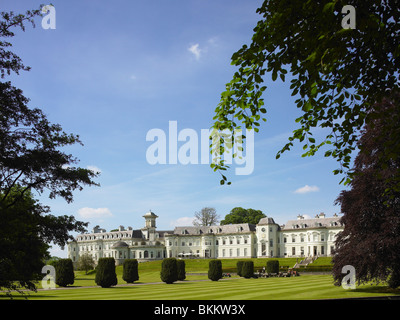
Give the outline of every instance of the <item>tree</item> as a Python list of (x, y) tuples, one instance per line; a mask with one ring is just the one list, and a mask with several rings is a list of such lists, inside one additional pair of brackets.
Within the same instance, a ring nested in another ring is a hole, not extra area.
[[(50, 123), (40, 109), (30, 109), (28, 105), (29, 99), (22, 95), (22, 91), (16, 88), (9, 82), (0, 82), (0, 187), (4, 194), (0, 199), (0, 205), (4, 203), (14, 185), (18, 184), (22, 186), (21, 195), (28, 190), (33, 189), (40, 193), (47, 189), (51, 199), (61, 195), (67, 202), (73, 201), (73, 190), (82, 190), (83, 185), (98, 185), (92, 179), (97, 176), (96, 172), (74, 166), (79, 162), (76, 158), (59, 150), (61, 147), (82, 143), (77, 135), (64, 133), (60, 125)], [(17, 26), (24, 30), (24, 22), (29, 21), (33, 23), (33, 16), (40, 14), (39, 10), (26, 12), (26, 16), (2, 12), (0, 24), (0, 38), (14, 37), (14, 33), (10, 29)], [(0, 41), (0, 63), (1, 79), (12, 71), (18, 74), (20, 70), (29, 70), (30, 68), (23, 65), (20, 58), (6, 48), (11, 46), (10, 42)], [(13, 202), (7, 205), (12, 206)]]
[(254, 277), (254, 262), (251, 260), (245, 260), (242, 266), (241, 273), (242, 277), (249, 279), (250, 278)]
[(238, 261), (236, 265), (237, 267), (237, 275), (241, 277), (242, 275), (242, 269), (244, 262), (245, 261), (242, 260)]
[(95, 263), (93, 258), (92, 255), (88, 254), (89, 253), (85, 253), (81, 255), (80, 255), (78, 260), (77, 263), (77, 269), (80, 270), (84, 270), (85, 272), (86, 275), (88, 271), (94, 269)]
[[(296, 98), (295, 103), (303, 114), (295, 121), (300, 125), (293, 133), (288, 142), (277, 154), (278, 159), (283, 152), (290, 150), (296, 140), (304, 144), (305, 156), (312, 156), (324, 146), (329, 148), (324, 155), (336, 159), (341, 166), (333, 172), (346, 174), (341, 181), (350, 182), (352, 175), (350, 169), (352, 158), (352, 152), (356, 149), (360, 131), (365, 124), (373, 121), (373, 115), (369, 112), (374, 104), (388, 95), (387, 89), (397, 91), (399, 82), (400, 57), (399, 43), (400, 14), (396, 0), (349, 1), (339, 0), (306, 1), (298, 0), (266, 0), (257, 11), (262, 17), (255, 27), (251, 45), (245, 45), (232, 55), (231, 63), (238, 68), (222, 93), (220, 102), (215, 111), (213, 128), (221, 131), (228, 128), (231, 132), (242, 127), (259, 131), (260, 120), (266, 121), (265, 115), (267, 111), (263, 95), (267, 88), (265, 84), (267, 74), (271, 75), (273, 82), (280, 78), (284, 83), (289, 73), (292, 95)], [(355, 7), (356, 15), (356, 29), (346, 29), (342, 27), (343, 7), (349, 4)], [(328, 133), (322, 141), (317, 141), (312, 135), (315, 127), (328, 128)], [(226, 170), (228, 166), (223, 163), (211, 164), (214, 171)], [(395, 142), (399, 138), (398, 133), (390, 139)], [(226, 182), (226, 177), (222, 175), (221, 183)], [(400, 189), (400, 180), (397, 185)], [(400, 153), (399, 148), (395, 152)]]
[(160, 277), (162, 281), (168, 284), (172, 284), (174, 282), (178, 280), (178, 273), (177, 260), (174, 258), (164, 258), (162, 262), (161, 268)]
[(185, 261), (183, 260), (176, 260), (177, 266), (177, 279), (181, 281), (185, 280), (186, 276), (185, 267)]
[(344, 230), (338, 234), (335, 244), (336, 248), (333, 258), (333, 272), (336, 284), (340, 285), (343, 277), (342, 270), (343, 266), (350, 265), (354, 267), (356, 278), (359, 283), (373, 281), (388, 281), (389, 286), (393, 288), (400, 286), (400, 252), (398, 246), (400, 242), (400, 192), (392, 187), (393, 177), (400, 177), (400, 153), (391, 150), (397, 150), (400, 141), (391, 140), (400, 131), (400, 104), (396, 101), (384, 99), (383, 103), (375, 104), (373, 112), (380, 114), (366, 126), (359, 141), (360, 152), (355, 159), (354, 166), (354, 177), (350, 184), (351, 190), (343, 190), (335, 202), (341, 205), (342, 216), (341, 221), (344, 225)]
[(123, 280), (127, 282), (128, 283), (132, 283), (135, 281), (139, 280), (138, 267), (138, 261), (135, 259), (126, 259), (123, 264)]
[(266, 272), (269, 273), (279, 273), (279, 260), (268, 260), (266, 266)]
[(75, 277), (73, 268), (73, 264), (71, 259), (61, 259), (56, 262), (55, 267), (56, 276), (55, 277), (55, 283), (60, 286), (65, 287), (74, 283), (74, 277)]
[(193, 225), (198, 226), (207, 226), (216, 225), (219, 221), (219, 215), (217, 215), (215, 208), (207, 207), (203, 207), (200, 212), (195, 212), (195, 218), (197, 218), (193, 221)]
[(115, 269), (115, 259), (111, 257), (107, 258), (99, 258), (98, 264), (96, 269), (96, 273), (95, 280), (96, 284), (102, 287), (103, 288), (109, 288), (109, 287), (117, 285), (118, 282)]
[(222, 264), (221, 260), (215, 259), (211, 260), (209, 262), (208, 278), (213, 281), (217, 281), (222, 278)]
[[(52, 242), (62, 247), (74, 237), (68, 235), (70, 231), (84, 232), (87, 223), (76, 221), (73, 216), (52, 216), (49, 207), (40, 205), (32, 196), (32, 192), (42, 193), (47, 190), (51, 199), (60, 196), (70, 203), (73, 199), (73, 192), (86, 186), (97, 185), (93, 180), (99, 173), (76, 166), (78, 161), (73, 155), (63, 152), (60, 148), (82, 143), (77, 135), (65, 133), (59, 124), (51, 124), (40, 109), (28, 107), (29, 99), (24, 96), (21, 90), (13, 86), (10, 81), (0, 81), (0, 220), (1, 238), (5, 240), (6, 245), (1, 247), (0, 269), (13, 267), (14, 269), (1, 274), (0, 287), (12, 290), (17, 288), (36, 289), (33, 281), (40, 276), (42, 262), (47, 256), (48, 243)], [(6, 39), (14, 36), (12, 29), (16, 27), (25, 30), (25, 23), (34, 23), (34, 18), (40, 14), (40, 10), (34, 10), (16, 16), (13, 12), (0, 12), (0, 72), (2, 80), (13, 72), (17, 74), (21, 71), (27, 71), (31, 69), (23, 64), (21, 58), (8, 49), (13, 45)]]
[[(15, 290), (22, 292), (21, 289), (36, 290), (35, 280), (39, 280), (43, 278), (41, 271), (45, 261), (50, 258), (48, 251), (51, 242), (61, 245), (66, 243), (69, 231), (84, 232), (87, 224), (82, 222), (76, 221), (73, 216), (63, 216), (55, 217), (49, 213), (49, 208), (40, 204), (33, 196), (31, 191), (25, 191), (21, 197), (21, 188), (17, 185), (10, 190), (7, 200), (3, 203), (4, 207), (0, 208), (0, 290), (6, 290), (10, 293)], [(5, 195), (0, 191), (0, 197)], [(14, 203), (13, 206), (8, 206), (9, 203)], [(18, 196), (19, 200), (15, 201)]]
[(232, 224), (247, 223), (254, 224), (258, 224), (260, 219), (265, 217), (267, 216), (261, 212), (263, 211), (249, 208), (250, 209), (246, 209), (239, 207), (234, 207), (230, 212), (230, 213), (225, 216), (224, 220), (221, 220), (221, 225)]

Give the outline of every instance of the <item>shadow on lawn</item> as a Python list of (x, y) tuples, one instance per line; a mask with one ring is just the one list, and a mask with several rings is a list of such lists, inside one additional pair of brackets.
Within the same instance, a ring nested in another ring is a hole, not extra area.
[(370, 286), (360, 287), (353, 290), (354, 292), (367, 293), (374, 293), (381, 294), (383, 293), (388, 294), (399, 295), (400, 297), (400, 288), (394, 289), (390, 288), (386, 286), (380, 286), (372, 285)]

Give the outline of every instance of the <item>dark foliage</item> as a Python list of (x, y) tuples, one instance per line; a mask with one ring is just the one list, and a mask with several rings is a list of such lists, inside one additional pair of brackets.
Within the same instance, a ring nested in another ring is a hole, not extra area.
[(117, 285), (117, 278), (115, 268), (115, 259), (113, 258), (100, 258), (98, 262), (98, 264), (96, 268), (96, 275), (95, 280), (96, 284), (102, 287), (103, 288), (109, 288), (109, 287)]
[[(44, 275), (41, 272), (45, 260), (49, 258), (48, 251), (49, 247), (48, 243), (52, 242), (64, 246), (69, 238), (68, 233), (71, 231), (83, 232), (87, 224), (75, 221), (74, 216), (61, 216), (57, 217), (49, 214), (49, 208), (41, 205), (34, 199), (31, 191), (26, 191), (20, 198), (21, 187), (15, 186), (11, 189), (4, 208), (0, 208), (0, 288), (15, 290), (19, 288), (25, 288), (31, 290), (35, 290), (36, 286), (34, 281), (42, 279)], [(18, 201), (11, 207), (6, 206), (10, 202), (14, 202), (15, 197), (20, 197)]]
[(254, 262), (252, 261), (246, 261), (248, 260), (244, 261), (241, 272), (243, 277), (248, 279), (254, 276)]
[[(84, 232), (87, 223), (76, 221), (73, 216), (54, 216), (49, 214), (50, 209), (37, 203), (32, 196), (32, 192), (42, 193), (47, 190), (50, 198), (61, 197), (70, 203), (73, 199), (73, 191), (82, 189), (86, 185), (97, 185), (92, 179), (99, 174), (90, 170), (77, 167), (78, 160), (70, 154), (61, 151), (61, 147), (82, 144), (77, 135), (65, 133), (59, 124), (51, 124), (41, 110), (28, 107), (29, 99), (24, 96), (22, 91), (12, 85), (10, 81), (0, 81), (0, 244), (0, 289), (15, 290), (19, 288), (36, 289), (34, 281), (43, 277), (41, 270), (44, 260), (48, 258), (48, 243), (52, 242), (62, 247), (74, 238), (67, 233), (71, 231)], [(34, 23), (34, 18), (40, 15), (40, 9), (16, 15), (12, 12), (0, 12), (0, 76), (2, 80), (12, 73), (19, 74), (20, 71), (29, 71), (29, 67), (23, 64), (21, 58), (10, 50), (12, 44), (7, 40), (15, 36), (13, 29), (18, 28), (25, 30), (24, 23)]]
[[(363, 131), (359, 143), (361, 151), (355, 159), (354, 168), (354, 178), (350, 184), (351, 190), (342, 191), (336, 202), (341, 205), (341, 210), (344, 215), (341, 220), (344, 225), (344, 231), (339, 234), (336, 241), (336, 250), (333, 258), (335, 283), (339, 286), (344, 275), (341, 271), (344, 265), (352, 265), (355, 269), (358, 282), (390, 280), (389, 285), (394, 288), (400, 285), (400, 252), (399, 248), (400, 238), (400, 190), (395, 186), (400, 177), (400, 154), (395, 150), (399, 150), (400, 140), (400, 94), (393, 94), (393, 100), (385, 99), (382, 103), (376, 104), (374, 110), (369, 116), (374, 119)], [(396, 141), (392, 137), (397, 137)]]
[(213, 281), (217, 281), (222, 278), (222, 264), (221, 260), (215, 259), (211, 260), (209, 262), (208, 278)]
[(162, 262), (161, 268), (160, 277), (162, 281), (168, 284), (172, 284), (174, 282), (178, 280), (178, 273), (177, 260), (174, 258), (164, 258)]
[(138, 267), (138, 261), (135, 259), (126, 259), (123, 264), (123, 277), (122, 275), (123, 280), (127, 282), (128, 283), (132, 283), (135, 281), (139, 280)]
[(55, 264), (55, 270), (56, 274), (55, 279), (55, 283), (60, 286), (65, 287), (74, 283), (74, 276), (73, 264), (71, 259), (59, 259)]
[(238, 261), (236, 265), (237, 267), (237, 275), (242, 276), (242, 269), (244, 261)]
[(266, 266), (266, 272), (269, 273), (279, 273), (279, 260), (268, 260)]
[(177, 274), (177, 279), (182, 281), (185, 280), (186, 276), (185, 268), (185, 264), (184, 260), (177, 260), (177, 270), (178, 276)]

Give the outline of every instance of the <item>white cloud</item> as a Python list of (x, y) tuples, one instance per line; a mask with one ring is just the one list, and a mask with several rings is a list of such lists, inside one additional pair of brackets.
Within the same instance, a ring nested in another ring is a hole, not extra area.
[(173, 226), (192, 226), (195, 219), (194, 217), (182, 217), (170, 222), (170, 225)]
[(199, 60), (200, 59), (201, 51), (203, 51), (199, 48), (199, 44), (197, 44), (199, 43), (195, 44), (189, 47), (188, 50), (195, 56), (196, 60)]
[(303, 194), (313, 192), (318, 192), (319, 190), (320, 189), (316, 186), (312, 186), (306, 185), (304, 187), (298, 188), (298, 189), (294, 191), (294, 193), (301, 194)]
[(111, 217), (113, 216), (111, 212), (108, 208), (93, 208), (85, 207), (78, 210), (78, 214), (83, 218), (89, 219), (90, 218), (102, 218)]

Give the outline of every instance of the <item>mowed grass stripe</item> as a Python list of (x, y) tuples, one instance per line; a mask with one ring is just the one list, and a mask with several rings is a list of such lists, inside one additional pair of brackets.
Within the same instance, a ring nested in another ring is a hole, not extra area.
[(188, 282), (190, 281), (179, 282), (169, 285), (164, 283), (154, 284), (136, 285), (107, 288), (94, 287), (92, 288), (77, 288), (54, 290), (40, 291), (36, 294), (32, 293), (30, 299), (58, 299), (75, 300), (104, 299), (165, 300), (187, 300), (191, 299), (202, 300), (244, 300), (249, 299), (253, 300), (266, 299), (325, 299), (370, 296), (382, 296), (390, 294), (371, 290), (371, 285), (360, 286), (358, 290), (345, 290), (340, 287), (334, 287), (331, 276), (318, 275), (320, 276), (303, 276), (292, 278), (242, 279), (244, 278), (236, 278), (217, 281), (219, 282), (208, 281)]
[[(39, 296), (46, 296), (50, 299), (55, 298), (51, 296), (60, 294), (65, 299), (123, 299), (127, 298), (134, 299), (198, 299), (202, 298), (221, 299), (243, 299), (244, 295), (249, 298), (259, 296), (263, 290), (263, 297), (267, 291), (269, 293), (287, 292), (295, 290), (298, 288), (309, 290), (309, 286), (314, 287), (322, 281), (326, 285), (325, 279), (301, 279), (295, 278), (287, 279), (275, 278), (273, 279), (236, 279), (214, 282), (210, 281), (202, 282), (190, 282), (176, 283), (171, 285), (163, 284), (134, 285), (125, 287), (105, 288), (71, 289), (64, 289), (53, 291), (40, 291)], [(288, 280), (299, 280), (297, 281), (286, 281)], [(304, 283), (308, 284), (306, 289)]]

